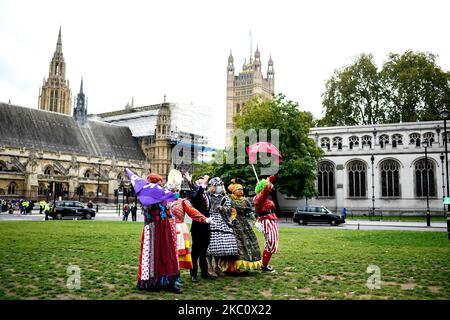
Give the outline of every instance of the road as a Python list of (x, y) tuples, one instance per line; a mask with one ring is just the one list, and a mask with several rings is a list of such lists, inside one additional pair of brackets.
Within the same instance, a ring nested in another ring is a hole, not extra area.
[[(447, 232), (447, 227), (445, 222), (431, 222), (431, 226), (427, 227), (425, 222), (407, 222), (385, 221), (363, 221), (365, 220), (353, 221), (349, 220), (344, 224), (337, 226), (332, 226), (325, 224), (309, 224), (306, 226), (300, 225), (291, 221), (283, 219), (280, 219), (278, 223), (280, 227), (313, 228), (333, 229), (340, 230), (342, 229), (347, 230), (390, 230), (413, 231), (424, 231)], [(35, 211), (31, 214), (19, 216), (3, 213), (0, 214), (0, 221), (35, 221), (44, 220), (44, 215)], [(123, 218), (112, 210), (107, 210), (98, 212), (94, 220), (105, 221), (121, 221)], [(138, 209), (137, 221), (143, 223), (143, 216)], [(190, 218), (186, 217), (185, 221), (188, 223), (192, 222)], [(128, 222), (131, 222), (131, 213), (128, 218)]]

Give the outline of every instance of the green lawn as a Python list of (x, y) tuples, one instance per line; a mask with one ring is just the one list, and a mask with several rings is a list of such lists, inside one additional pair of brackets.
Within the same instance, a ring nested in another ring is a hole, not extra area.
[[(446, 233), (400, 231), (370, 231), (300, 228), (296, 226), (280, 228), (280, 242), (279, 253), (272, 258), (272, 264), (277, 270), (276, 275), (254, 271), (247, 276), (237, 277), (224, 276), (215, 281), (205, 280), (193, 284), (188, 279), (188, 271), (182, 270), (183, 294), (138, 292), (135, 288), (142, 223), (109, 221), (0, 221), (0, 299), (450, 299), (450, 243)], [(66, 286), (68, 265), (78, 265), (81, 269), (81, 290), (69, 290)], [(370, 274), (366, 272), (368, 265), (377, 265), (381, 272), (381, 288), (371, 290), (365, 285)], [(261, 246), (263, 238), (257, 233)]]

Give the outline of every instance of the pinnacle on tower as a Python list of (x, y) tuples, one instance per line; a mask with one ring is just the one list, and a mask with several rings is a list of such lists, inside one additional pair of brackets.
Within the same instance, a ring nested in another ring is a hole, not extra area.
[(62, 52), (62, 47), (61, 32), (61, 25), (60, 27), (58, 37), (56, 51), (58, 52)]

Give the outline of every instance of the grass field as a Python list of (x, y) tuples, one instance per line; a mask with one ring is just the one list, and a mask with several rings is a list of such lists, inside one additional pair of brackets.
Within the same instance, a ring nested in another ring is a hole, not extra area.
[[(450, 299), (450, 243), (446, 233), (420, 232), (340, 230), (328, 229), (309, 229), (294, 227), (280, 227), (280, 239), (279, 254), (273, 257), (271, 263), (278, 271), (273, 275), (255, 271), (246, 276), (237, 277), (223, 276), (216, 280), (201, 280), (197, 283), (191, 283), (186, 270), (182, 270), (183, 294), (179, 295), (167, 292), (153, 293), (135, 290), (142, 223), (106, 221), (0, 221), (0, 299), (288, 299)], [(81, 270), (81, 289), (69, 290), (66, 285), (68, 276), (66, 268), (70, 265), (77, 265)], [(381, 288), (370, 290), (366, 284), (371, 274), (366, 272), (369, 265), (379, 266), (381, 274)], [(263, 242), (262, 234), (256, 233), (262, 246)]]

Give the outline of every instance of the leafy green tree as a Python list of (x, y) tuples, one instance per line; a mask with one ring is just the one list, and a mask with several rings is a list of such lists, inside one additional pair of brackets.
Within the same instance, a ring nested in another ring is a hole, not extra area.
[(336, 70), (333, 76), (327, 81), (325, 91), (322, 96), (326, 115), (318, 121), (318, 126), (363, 125), (382, 123), (410, 122), (434, 120), (439, 119), (439, 110), (445, 106), (450, 107), (450, 73), (442, 70), (436, 63), (436, 56), (430, 53), (406, 51), (403, 55), (390, 53), (388, 60), (379, 72), (373, 60), (373, 55), (362, 54), (350, 65), (340, 70)]
[(380, 87), (379, 74), (372, 55), (360, 54), (354, 63), (340, 70), (336, 70), (333, 76), (326, 82), (326, 90), (323, 94), (323, 105), (325, 109), (325, 116), (319, 120), (318, 126), (364, 125), (383, 122), (385, 113), (380, 101)]
[[(268, 129), (267, 141), (271, 143), (270, 129), (279, 129), (279, 143), (278, 148), (283, 158), (280, 164), (275, 185), (277, 189), (288, 196), (303, 197), (311, 197), (317, 194), (315, 186), (317, 162), (323, 156), (323, 152), (308, 135), (310, 129), (314, 124), (313, 115), (309, 112), (300, 111), (298, 103), (286, 100), (284, 95), (280, 94), (270, 99), (256, 97), (246, 102), (240, 112), (235, 118), (236, 127), (245, 131), (252, 129)], [(251, 166), (246, 155), (245, 164), (220, 164), (217, 160), (201, 166), (194, 172), (194, 176), (207, 173), (211, 176), (221, 176), (226, 184), (233, 178), (238, 177), (246, 181), (248, 190), (253, 190), (256, 183), (256, 179)], [(258, 162), (255, 166), (259, 175), (261, 166)], [(249, 141), (245, 142), (245, 147), (249, 145)], [(235, 141), (235, 151), (237, 148), (237, 141)], [(225, 156), (232, 156), (229, 152)], [(221, 154), (216, 154), (217, 159)]]
[(388, 114), (387, 121), (392, 123), (399, 122), (409, 122), (435, 120), (439, 119), (439, 110), (445, 105), (449, 106), (450, 98), (449, 73), (444, 72), (436, 63), (436, 55), (429, 53), (407, 51), (401, 55), (391, 53), (388, 60), (383, 67), (380, 78), (383, 89), (383, 101)]

